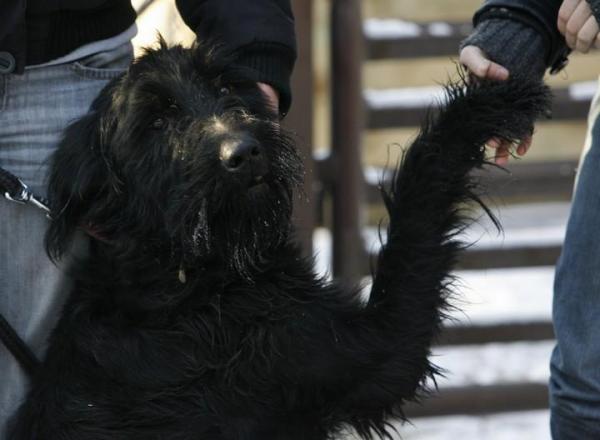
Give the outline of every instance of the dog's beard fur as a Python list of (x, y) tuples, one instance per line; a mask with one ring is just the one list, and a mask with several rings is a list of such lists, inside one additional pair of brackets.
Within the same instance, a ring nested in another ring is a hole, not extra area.
[(256, 133), (262, 144), (267, 144), (269, 171), (261, 183), (249, 189), (243, 187), (233, 179), (223, 178), (220, 174), (204, 168), (209, 161), (202, 159), (179, 162), (183, 178), (179, 184), (174, 186), (173, 198), (180, 200), (168, 217), (175, 248), (180, 247), (185, 265), (193, 265), (200, 261), (215, 260), (250, 281), (253, 272), (259, 270), (265, 259), (279, 246), (288, 240), (291, 229), (291, 215), (293, 207), (293, 194), (302, 180), (303, 169), (301, 160), (291, 140), (276, 124), (263, 121), (257, 123)]

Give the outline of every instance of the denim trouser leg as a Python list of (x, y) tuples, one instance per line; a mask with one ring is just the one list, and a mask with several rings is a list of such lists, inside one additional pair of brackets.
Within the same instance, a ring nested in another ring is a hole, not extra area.
[[(38, 194), (45, 195), (45, 181), (49, 157), (55, 148), (66, 125), (84, 114), (95, 97), (108, 80), (120, 74), (131, 59), (131, 46), (128, 44), (112, 51), (87, 58), (81, 62), (27, 69), (24, 75), (0, 75), (0, 166), (18, 176)], [(43, 247), (43, 237), (48, 221), (40, 210), (30, 206), (17, 205), (0, 197), (0, 311), (39, 358), (43, 355), (46, 339), (56, 321), (69, 287), (68, 281), (61, 273), (62, 263), (56, 266), (48, 260)], [(0, 434), (9, 415), (13, 413), (26, 391), (27, 379), (19, 365), (0, 342)]]
[(597, 96), (592, 107), (589, 124), (590, 128), (585, 150), (580, 165), (580, 169), (563, 251), (557, 267), (554, 292), (553, 317), (557, 341), (551, 362), (550, 398), (552, 435), (555, 440), (587, 440), (600, 439), (600, 119), (597, 114), (600, 107), (600, 96)]

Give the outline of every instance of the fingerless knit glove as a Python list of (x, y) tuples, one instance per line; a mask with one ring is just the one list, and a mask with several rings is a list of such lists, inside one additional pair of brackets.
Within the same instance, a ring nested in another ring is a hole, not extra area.
[(478, 47), (493, 61), (505, 67), (512, 73), (541, 80), (546, 70), (545, 61), (545, 50), (543, 38), (535, 29), (521, 22), (508, 19), (495, 18), (482, 21), (476, 27), (473, 33), (462, 42), (461, 49), (466, 46), (473, 45)]

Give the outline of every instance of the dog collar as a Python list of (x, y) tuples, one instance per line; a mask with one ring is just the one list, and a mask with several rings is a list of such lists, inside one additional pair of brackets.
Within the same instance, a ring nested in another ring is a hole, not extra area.
[(80, 229), (84, 232), (89, 236), (99, 241), (104, 243), (108, 243), (110, 241), (104, 237), (99, 231), (99, 228), (94, 225), (95, 224), (89, 223), (88, 224), (80, 226)]

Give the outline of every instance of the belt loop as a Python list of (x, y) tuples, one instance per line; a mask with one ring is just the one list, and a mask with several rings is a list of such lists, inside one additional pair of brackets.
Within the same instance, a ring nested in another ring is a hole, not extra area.
[(7, 92), (8, 74), (0, 74), (0, 111), (6, 110), (5, 109), (7, 100)]

